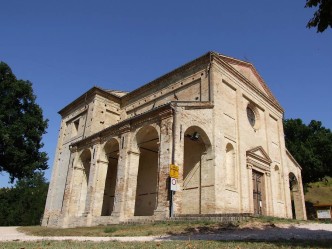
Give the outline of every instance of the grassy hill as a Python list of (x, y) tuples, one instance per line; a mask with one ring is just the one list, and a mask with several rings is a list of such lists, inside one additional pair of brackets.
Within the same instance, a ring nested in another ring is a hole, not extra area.
[(315, 218), (315, 210), (312, 205), (319, 204), (332, 204), (332, 178), (330, 177), (325, 177), (327, 178), (323, 181), (312, 183), (309, 186), (306, 193), (305, 192), (305, 197), (307, 212), (308, 218), (311, 219)]

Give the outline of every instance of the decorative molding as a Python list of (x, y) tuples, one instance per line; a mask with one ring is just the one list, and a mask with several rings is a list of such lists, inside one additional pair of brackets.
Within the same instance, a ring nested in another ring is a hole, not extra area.
[(131, 150), (130, 149), (127, 153), (129, 154), (127, 155), (133, 154), (139, 156), (140, 154), (140, 152)]
[[(257, 160), (262, 163), (269, 165), (273, 162), (272, 161), (268, 154), (265, 151), (262, 146), (257, 146), (259, 147), (256, 147), (247, 151), (246, 153), (247, 157), (250, 157), (256, 160)], [(261, 152), (263, 155), (263, 157), (259, 155), (256, 154), (257, 151)]]
[(91, 143), (94, 145), (102, 143), (101, 142), (101, 137), (96, 137), (92, 139), (91, 138)]
[(252, 159), (248, 158), (247, 159), (247, 163), (251, 164), (253, 168), (254, 167), (255, 167), (264, 171), (265, 173), (266, 171), (270, 172), (270, 167), (269, 165), (260, 163)]
[(98, 163), (108, 164), (109, 162), (98, 159), (97, 162)]
[(118, 128), (118, 132), (122, 135), (123, 134), (131, 131), (131, 127), (130, 123), (126, 123), (128, 124), (125, 124), (121, 126)]

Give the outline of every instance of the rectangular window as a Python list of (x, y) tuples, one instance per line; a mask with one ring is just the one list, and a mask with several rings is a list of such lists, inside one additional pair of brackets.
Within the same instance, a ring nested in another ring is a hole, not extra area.
[(76, 136), (78, 134), (79, 126), (80, 119), (78, 119), (72, 122), (72, 137)]

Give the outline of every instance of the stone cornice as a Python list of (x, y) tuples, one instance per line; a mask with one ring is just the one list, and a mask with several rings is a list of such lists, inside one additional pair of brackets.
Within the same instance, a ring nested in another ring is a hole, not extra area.
[(71, 111), (79, 105), (89, 100), (96, 95), (99, 95), (108, 99), (110, 99), (118, 103), (120, 103), (120, 97), (117, 96), (102, 89), (98, 87), (94, 86), (89, 90), (73, 101), (58, 112), (62, 117), (67, 116), (65, 115), (71, 112)]
[(126, 105), (124, 104), (129, 101), (135, 96), (140, 95), (148, 91), (152, 88), (155, 88), (161, 84), (165, 85), (165, 82), (170, 80), (172, 77), (184, 72), (198, 65), (202, 65), (202, 63), (208, 64), (210, 61), (210, 57), (212, 52), (208, 52), (202, 56), (195, 59), (181, 66), (162, 76), (138, 88), (130, 92), (122, 97), (121, 100), (122, 105)]
[(257, 162), (257, 161), (250, 158), (247, 158), (247, 167), (248, 169), (248, 164), (250, 164), (254, 169), (255, 167), (262, 170), (266, 172), (266, 171), (270, 172), (270, 168), (269, 165), (263, 163)]
[[(123, 134), (123, 133), (131, 131), (133, 125), (137, 125), (145, 122), (150, 121), (150, 122), (155, 120), (160, 119), (160, 113), (162, 116), (164, 112), (166, 114), (168, 115), (172, 115), (170, 103), (167, 104), (156, 108), (149, 111), (133, 117), (127, 119), (119, 123), (109, 127), (92, 135), (74, 143), (70, 145), (72, 146), (76, 146), (78, 147), (83, 146), (87, 143), (91, 145), (92, 141), (99, 141), (98, 138), (108, 136), (112, 134), (116, 135)], [(171, 110), (168, 113), (167, 110)]]
[(287, 149), (286, 148), (286, 153), (287, 155), (294, 164), (299, 168), (300, 168), (301, 171), (302, 169), (302, 168), (299, 164)]
[(74, 142), (71, 146), (75, 146), (79, 147), (88, 144), (100, 143), (100, 138), (112, 135), (119, 135), (131, 131), (133, 127), (139, 126), (145, 122), (153, 123), (159, 120), (165, 119), (173, 116), (172, 106), (177, 105), (184, 107), (188, 106), (191, 108), (208, 109), (213, 108), (213, 104), (209, 102), (202, 102), (204, 103), (196, 102), (170, 102), (143, 113), (133, 117), (126, 119), (121, 122), (96, 133), (79, 141)]

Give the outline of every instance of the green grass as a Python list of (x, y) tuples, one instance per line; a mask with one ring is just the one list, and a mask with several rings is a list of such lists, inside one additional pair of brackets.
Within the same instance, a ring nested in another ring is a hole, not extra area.
[(230, 223), (226, 224), (213, 221), (168, 221), (144, 224), (126, 224), (103, 226), (89, 227), (67, 228), (66, 229), (42, 227), (38, 226), (20, 227), (19, 230), (30, 235), (43, 236), (103, 236), (107, 237), (118, 236), (148, 236), (171, 235), (181, 235), (217, 233), (225, 229), (240, 229), (243, 227), (255, 227), (281, 223), (286, 224), (298, 224), (300, 221), (283, 219), (272, 217), (260, 217), (258, 218), (251, 218), (246, 221)]
[(332, 205), (332, 178), (330, 177), (326, 177), (326, 180), (309, 184), (309, 188), (308, 186), (307, 191), (305, 194), (305, 199), (307, 202), (311, 202), (313, 204), (327, 204), (331, 203)]
[(104, 226), (88, 227), (68, 228), (64, 229), (43, 227), (38, 226), (20, 227), (19, 230), (23, 232), (31, 235), (42, 236), (144, 236), (182, 234), (187, 234), (193, 231), (207, 230), (211, 230), (219, 229), (225, 226), (225, 224), (219, 224), (218, 222), (197, 221), (193, 222), (162, 222), (143, 224), (125, 224)]
[(88, 248), (99, 249), (106, 249), (110, 248), (115, 249), (144, 248), (149, 249), (147, 248), (177, 249), (177, 248), (198, 249), (202, 248), (207, 249), (222, 248), (236, 248), (238, 249), (243, 248), (256, 249), (265, 248), (269, 249), (280, 248), (331, 248), (332, 244), (331, 241), (295, 241), (273, 242), (236, 242), (232, 241), (228, 242), (216, 241), (191, 241), (178, 241), (156, 242), (114, 242), (116, 241), (108, 242), (91, 242), (87, 241), (83, 242), (65, 241), (50, 241), (28, 242), (5, 242), (0, 244), (0, 248), (5, 249), (37, 249), (35, 248), (42, 249), (84, 249)]

